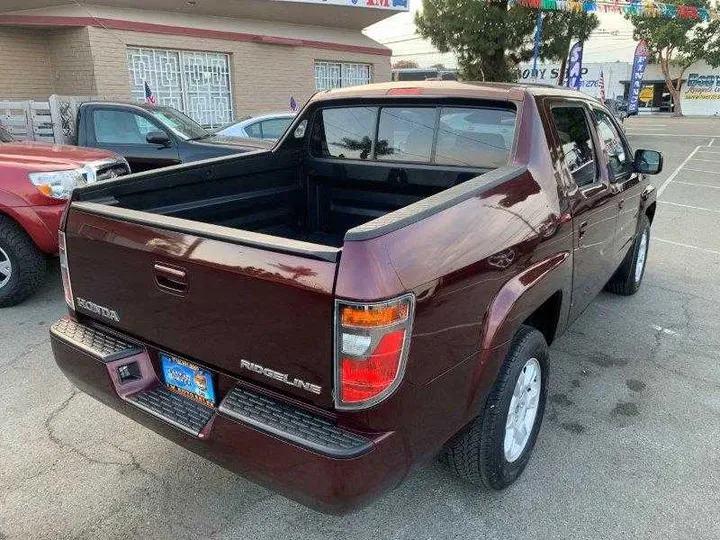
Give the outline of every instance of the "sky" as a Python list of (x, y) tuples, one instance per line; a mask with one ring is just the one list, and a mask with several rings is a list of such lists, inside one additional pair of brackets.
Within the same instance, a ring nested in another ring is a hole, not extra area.
[[(417, 35), (413, 21), (414, 13), (421, 8), (422, 0), (410, 0), (410, 12), (397, 14), (366, 29), (365, 34), (393, 49), (393, 62), (403, 59), (414, 60), (423, 68), (441, 62), (448, 68), (456, 67), (456, 62), (452, 54), (443, 55), (437, 52), (431, 44)], [(585, 44), (583, 61), (587, 63), (596, 62), (631, 62), (636, 44), (632, 38), (632, 25), (619, 14), (599, 13), (600, 26)]]

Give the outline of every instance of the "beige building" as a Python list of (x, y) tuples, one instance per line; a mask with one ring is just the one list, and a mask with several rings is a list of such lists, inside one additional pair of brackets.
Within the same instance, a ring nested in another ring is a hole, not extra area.
[(407, 0), (94, 0), (93, 4), (61, 0), (1, 0), (0, 9), (0, 99), (47, 100), (50, 95), (97, 96), (110, 99), (144, 99), (146, 82), (158, 101), (179, 108), (203, 124), (215, 126), (252, 113), (288, 109), (291, 98), (301, 104), (316, 91), (333, 87), (391, 80), (390, 50), (362, 34), (361, 29), (407, 8)]

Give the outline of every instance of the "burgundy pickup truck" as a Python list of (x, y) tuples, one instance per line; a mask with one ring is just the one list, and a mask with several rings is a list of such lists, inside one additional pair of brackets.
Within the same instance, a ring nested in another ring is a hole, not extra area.
[(655, 207), (655, 189), (644, 176), (661, 171), (662, 155), (650, 150), (632, 151), (619, 125), (599, 101), (559, 88), (449, 82), (404, 82), (327, 91), (313, 97), (273, 149), (168, 168), (75, 190), (61, 230), (61, 265), (70, 314), (51, 327), (53, 352), (62, 371), (83, 391), (186, 448), (303, 503), (327, 512), (342, 513), (366, 503), (442, 452), (459, 476), (477, 485), (500, 490), (516, 480), (528, 462), (540, 428), (548, 385), (548, 346), (604, 287), (623, 296), (635, 293), (642, 282)]

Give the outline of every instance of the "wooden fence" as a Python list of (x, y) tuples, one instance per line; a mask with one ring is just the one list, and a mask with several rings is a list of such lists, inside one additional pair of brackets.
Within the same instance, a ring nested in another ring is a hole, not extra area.
[(78, 107), (81, 103), (95, 98), (88, 96), (64, 96), (52, 95), (47, 102), (38, 101), (0, 100), (0, 124), (6, 127), (13, 137), (19, 140), (41, 141), (62, 144), (77, 144), (75, 131)]
[(23, 140), (54, 142), (55, 136), (52, 117), (49, 102), (31, 101), (14, 101), (0, 100), (0, 124), (6, 127), (13, 137)]

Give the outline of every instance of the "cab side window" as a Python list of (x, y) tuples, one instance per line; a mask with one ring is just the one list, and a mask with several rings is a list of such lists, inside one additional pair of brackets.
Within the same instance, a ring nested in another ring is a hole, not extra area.
[(98, 109), (93, 112), (93, 119), (96, 142), (103, 144), (150, 144), (145, 140), (148, 133), (154, 131), (159, 131), (159, 128), (143, 117), (132, 112), (107, 109)]
[(597, 171), (592, 138), (588, 120), (583, 108), (578, 106), (568, 107), (552, 107), (551, 112), (561, 143), (564, 161), (579, 188), (593, 183), (597, 180)]
[(633, 163), (629, 152), (625, 146), (616, 126), (604, 111), (597, 109), (592, 109), (597, 122), (597, 129), (599, 137), (603, 142), (604, 151), (611, 172), (610, 177), (617, 179), (633, 172)]

